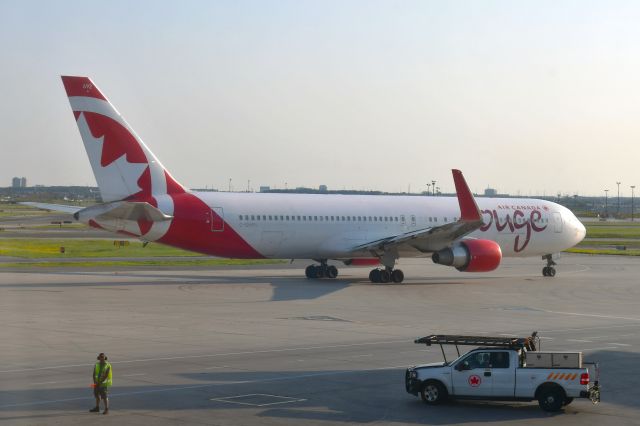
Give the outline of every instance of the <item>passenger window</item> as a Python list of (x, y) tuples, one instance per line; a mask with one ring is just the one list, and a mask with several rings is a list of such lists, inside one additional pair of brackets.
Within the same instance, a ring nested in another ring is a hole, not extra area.
[(253, 215), (251, 215), (251, 220), (255, 220), (255, 216)]
[(490, 352), (475, 352), (469, 356), (463, 361), (469, 369), (486, 368), (490, 368)]
[(260, 215), (257, 215), (256, 220), (259, 221), (260, 221)]
[(287, 214), (286, 219), (288, 221), (289, 221), (289, 217)]
[(305, 221), (306, 221), (306, 216), (302, 216), (302, 220)]
[(490, 358), (490, 368), (509, 368), (509, 352), (492, 352)]
[(314, 216), (314, 219), (312, 220), (317, 221), (318, 220), (317, 216)]
[(280, 216), (280, 220), (283, 221), (284, 219), (284, 218), (281, 214)]
[(274, 219), (273, 218), (272, 215), (269, 215), (268, 217), (270, 221)]
[(261, 216), (263, 217), (263, 220), (266, 220), (266, 215)]

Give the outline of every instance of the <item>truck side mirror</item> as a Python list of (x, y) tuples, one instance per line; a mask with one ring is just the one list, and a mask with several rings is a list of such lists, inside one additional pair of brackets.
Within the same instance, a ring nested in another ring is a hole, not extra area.
[(468, 369), (464, 362), (460, 362), (454, 367), (456, 371), (463, 371)]

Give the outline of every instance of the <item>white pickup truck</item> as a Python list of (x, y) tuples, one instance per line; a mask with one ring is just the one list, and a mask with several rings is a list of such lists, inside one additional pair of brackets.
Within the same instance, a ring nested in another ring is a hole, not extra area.
[[(440, 343), (445, 362), (426, 364), (407, 368), (405, 376), (406, 392), (420, 396), (426, 404), (438, 404), (450, 397), (458, 399), (476, 399), (510, 401), (528, 401), (537, 400), (544, 411), (557, 411), (572, 402), (574, 398), (588, 398), (595, 403), (600, 401), (600, 393), (598, 379), (591, 383), (589, 370), (582, 361), (582, 354), (578, 352), (543, 352), (535, 351), (535, 343), (536, 333), (529, 338), (516, 338), (473, 336), (432, 335), (418, 339), (414, 342), (430, 345)], [(467, 345), (484, 346), (472, 350), (451, 362), (447, 362), (445, 352), (442, 346), (446, 344), (457, 345)], [(595, 376), (599, 374), (597, 364), (593, 364), (595, 368)]]

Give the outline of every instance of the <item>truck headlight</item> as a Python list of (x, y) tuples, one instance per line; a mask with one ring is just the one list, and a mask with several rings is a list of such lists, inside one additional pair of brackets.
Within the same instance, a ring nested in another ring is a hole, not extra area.
[(409, 378), (412, 379), (416, 379), (418, 375), (417, 371), (414, 370), (410, 370), (409, 373)]

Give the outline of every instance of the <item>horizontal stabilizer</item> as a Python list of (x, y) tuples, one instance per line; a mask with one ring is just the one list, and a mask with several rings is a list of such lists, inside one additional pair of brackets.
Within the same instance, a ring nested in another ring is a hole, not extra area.
[(76, 219), (86, 223), (90, 220), (120, 220), (137, 221), (142, 220), (150, 222), (159, 222), (171, 220), (172, 216), (166, 215), (157, 208), (146, 202), (130, 202), (123, 201), (97, 205), (89, 207), (78, 212), (74, 216)]
[(20, 202), (19, 204), (37, 208), (39, 209), (60, 212), (64, 213), (73, 214), (83, 209), (82, 207), (77, 206), (54, 204), (49, 203), (29, 202)]

